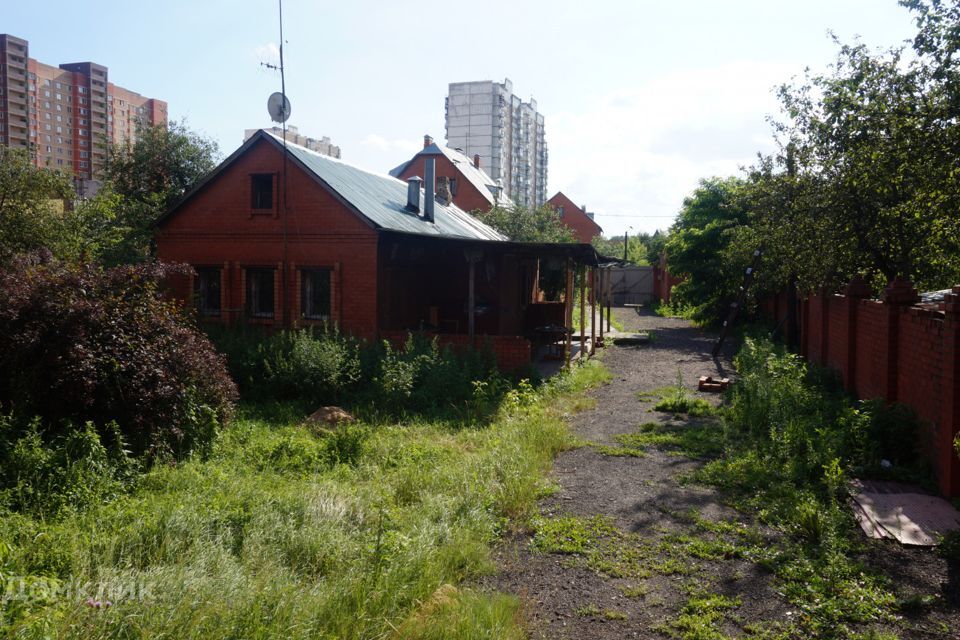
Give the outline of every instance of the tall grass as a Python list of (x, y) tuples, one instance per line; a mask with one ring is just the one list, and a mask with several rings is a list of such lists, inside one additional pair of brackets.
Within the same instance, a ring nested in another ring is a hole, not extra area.
[(590, 363), (538, 389), (524, 383), (504, 393), (495, 413), (486, 421), (429, 420), (365, 422), (339, 435), (315, 434), (296, 423), (304, 415), (285, 403), (242, 407), (237, 421), (217, 443), (210, 458), (150, 470), (132, 493), (101, 505), (63, 514), (52, 520), (11, 512), (0, 514), (0, 635), (22, 638), (358, 638), (521, 638), (522, 611), (516, 598), (463, 588), (464, 581), (491, 569), (490, 546), (513, 519), (529, 515), (553, 456), (572, 442), (561, 415), (572, 408), (577, 395), (607, 375), (598, 363)]
[[(844, 393), (834, 373), (809, 367), (799, 358), (764, 340), (747, 339), (735, 362), (739, 376), (725, 410), (725, 457), (706, 464), (694, 477), (703, 482), (723, 487), (744, 512), (756, 514), (762, 522), (785, 533), (781, 546), (770, 548), (763, 560), (776, 573), (778, 590), (798, 609), (797, 622), (805, 635), (818, 638), (857, 638), (867, 625), (896, 623), (900, 606), (888, 581), (857, 561), (860, 534), (847, 505), (848, 481), (853, 477), (924, 479), (924, 466), (916, 454), (918, 420), (905, 407), (877, 402), (856, 403)], [(885, 468), (884, 460), (894, 462), (892, 469)]]

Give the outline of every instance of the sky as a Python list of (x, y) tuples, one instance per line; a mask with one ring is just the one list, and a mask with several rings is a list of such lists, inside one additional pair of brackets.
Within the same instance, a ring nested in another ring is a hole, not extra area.
[[(824, 71), (837, 54), (830, 32), (847, 43), (855, 38), (872, 47), (895, 47), (915, 32), (911, 14), (892, 0), (592, 0), (488, 0), (484, 2), (436, 2), (284, 0), (284, 56), (292, 125), (311, 137), (329, 136), (342, 149), (343, 160), (383, 174), (421, 149), (423, 134), (444, 140), (444, 100), (449, 82), (512, 79), (515, 94), (524, 99), (535, 98), (544, 117), (549, 155), (548, 193), (561, 191), (593, 212), (607, 235), (665, 230), (701, 177), (732, 175), (775, 148), (768, 119), (779, 114), (773, 88), (810, 70)], [(168, 101), (170, 117), (215, 140), (225, 156), (241, 145), (244, 129), (271, 126), (265, 100), (281, 87), (279, 75), (260, 64), (278, 62), (279, 28), (277, 0), (169, 0), (159, 3), (47, 0), (39, 12), (37, 3), (5, 3), (0, 30), (29, 40), (31, 57), (48, 64), (92, 61), (108, 66), (110, 81), (142, 94)]]

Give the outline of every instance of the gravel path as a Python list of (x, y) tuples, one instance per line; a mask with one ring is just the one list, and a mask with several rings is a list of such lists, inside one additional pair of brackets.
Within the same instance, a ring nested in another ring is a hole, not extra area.
[[(555, 462), (553, 477), (559, 488), (540, 503), (541, 518), (593, 522), (597, 516), (616, 529), (598, 537), (606, 546), (591, 566), (588, 554), (545, 553), (535, 550), (530, 532), (517, 533), (502, 544), (496, 555), (498, 572), (483, 581), (486, 587), (520, 595), (533, 638), (594, 639), (700, 637), (682, 626), (685, 609), (697, 594), (729, 599), (734, 605), (721, 610), (714, 630), (732, 637), (770, 637), (796, 613), (772, 587), (772, 576), (760, 566), (733, 553), (723, 558), (695, 552), (692, 541), (736, 539), (735, 527), (747, 517), (722, 504), (719, 493), (709, 488), (683, 483), (683, 476), (704, 464), (667, 448), (650, 448), (640, 457), (612, 455), (595, 446), (584, 446), (560, 455)], [(637, 433), (640, 423), (653, 422), (682, 429), (710, 424), (708, 419), (683, 420), (651, 410), (657, 399), (637, 394), (676, 384), (678, 373), (691, 395), (717, 403), (718, 397), (696, 392), (696, 379), (703, 374), (733, 377), (729, 351), (717, 360), (709, 355), (715, 337), (693, 327), (685, 320), (658, 317), (642, 310), (614, 309), (617, 318), (628, 331), (650, 331), (651, 343), (637, 347), (610, 346), (601, 357), (614, 379), (591, 393), (597, 406), (571, 418), (577, 435), (589, 444), (617, 447), (617, 434)], [(752, 544), (766, 545), (775, 533), (754, 530)], [(727, 527), (722, 535), (716, 527)]]

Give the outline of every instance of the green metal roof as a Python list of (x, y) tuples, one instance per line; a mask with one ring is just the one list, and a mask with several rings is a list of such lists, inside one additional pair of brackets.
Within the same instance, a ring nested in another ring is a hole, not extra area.
[[(447, 236), (481, 240), (504, 241), (508, 238), (454, 205), (446, 205), (436, 202), (434, 222), (428, 222), (419, 215), (407, 210), (407, 182), (390, 176), (371, 172), (288, 142), (287, 149), (292, 158), (360, 214), (381, 229), (432, 236)], [(261, 136), (282, 147), (282, 138), (261, 130), (251, 140)], [(421, 208), (426, 196), (421, 188)]]

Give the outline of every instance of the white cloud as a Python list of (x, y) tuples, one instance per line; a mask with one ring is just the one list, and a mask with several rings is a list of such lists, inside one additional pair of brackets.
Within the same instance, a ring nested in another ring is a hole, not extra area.
[[(757, 152), (772, 150), (772, 134), (765, 118), (778, 110), (772, 87), (788, 80), (794, 69), (781, 65), (750, 62), (741, 62), (674, 73), (653, 78), (641, 85), (596, 98), (584, 111), (549, 114), (546, 123), (550, 148), (549, 191), (562, 190), (595, 212), (606, 233), (622, 233), (629, 225), (639, 232), (669, 227), (671, 218), (700, 178), (737, 173), (739, 167), (751, 163)], [(626, 215), (639, 215), (635, 218), (618, 217)]]
[(411, 140), (399, 139), (389, 140), (383, 136), (374, 133), (370, 133), (361, 141), (361, 145), (382, 152), (399, 152), (412, 155), (422, 147), (421, 143)]
[(276, 65), (280, 63), (280, 53), (278, 45), (275, 43), (271, 42), (255, 47), (253, 52), (256, 59), (260, 62)]

